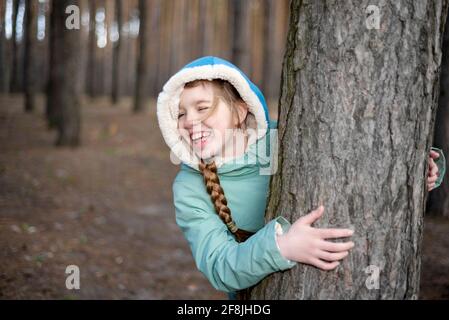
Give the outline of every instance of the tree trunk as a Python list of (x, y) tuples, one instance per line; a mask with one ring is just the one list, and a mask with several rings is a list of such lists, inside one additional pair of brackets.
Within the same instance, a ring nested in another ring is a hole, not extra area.
[(121, 45), (123, 36), (121, 32), (123, 24), (122, 0), (115, 0), (115, 20), (118, 32), (118, 40), (114, 43), (113, 56), (113, 62), (112, 69), (113, 67), (112, 76), (112, 100), (113, 104), (117, 104), (119, 100), (121, 93), (121, 72), (120, 74), (121, 68), (121, 53), (122, 47)]
[(325, 214), (314, 226), (319, 228), (334, 227), (349, 227), (356, 231), (352, 239), (356, 245), (336, 270), (326, 272), (300, 263), (289, 271), (276, 273), (263, 280), (250, 293), (252, 299), (416, 299), (418, 295), (421, 262), (420, 255), (426, 194), (427, 156), (432, 144), (432, 135), (439, 91), (438, 84), (442, 37), (447, 10), (447, 0), (431, 1), (410, 0), (379, 5), (380, 28), (367, 28), (375, 25), (366, 21), (368, 2), (330, 1), (308, 1), (292, 0), (289, 33), (283, 67), (282, 86), (279, 114), (279, 159), (277, 172), (272, 178), (267, 210), (267, 220), (279, 214), (293, 222), (321, 204), (325, 206)]
[(286, 34), (288, 15), (288, 0), (264, 0), (264, 19), (263, 62), (262, 91), (264, 92), (265, 98), (272, 99), (276, 99), (279, 97), (282, 66), (282, 59), (279, 58), (283, 56), (285, 47)]
[(37, 63), (38, 69), (38, 74), (43, 75), (39, 79), (39, 91), (46, 93), (48, 83), (49, 75), (49, 62), (50, 38), (49, 34), (50, 26), (50, 14), (51, 2), (54, 0), (49, 0), (43, 3), (39, 2), (40, 8), (40, 13), (45, 20), (44, 27), (45, 28), (41, 34), (45, 38), (38, 42), (39, 53), (38, 51), (39, 62)]
[(263, 66), (262, 89), (266, 98), (271, 99), (274, 97), (273, 92), (276, 90), (275, 81), (280, 79), (275, 79), (272, 75), (274, 70), (273, 63), (273, 57), (275, 56), (275, 52), (276, 48), (273, 44), (276, 39), (275, 37), (276, 17), (276, 3), (272, 0), (264, 0), (264, 9), (263, 32), (264, 36), (263, 43), (263, 59), (264, 61)]
[(113, 24), (115, 16), (115, 0), (104, 0), (105, 18), (105, 22), (104, 20), (107, 41), (105, 47), (102, 51), (103, 56), (99, 62), (103, 65), (103, 72), (101, 75), (102, 83), (102, 87), (101, 94), (111, 96), (112, 88), (113, 64), (113, 59), (114, 53), (113, 42), (111, 41), (109, 36), (112, 24)]
[(80, 48), (81, 30), (69, 30), (65, 24), (67, 16), (65, 12), (67, 6), (72, 5), (80, 5), (79, 0), (59, 0), (52, 2), (50, 40), (51, 44), (50, 59), (50, 70), (48, 92), (48, 108), (51, 110), (50, 115), (50, 120), (56, 127), (58, 131), (58, 135), (56, 145), (61, 146), (77, 146), (80, 142), (80, 132), (81, 120), (80, 107), (81, 91), (79, 78), (80, 74)]
[(150, 63), (150, 68), (148, 76), (148, 91), (152, 97), (156, 97), (160, 90), (161, 89), (157, 86), (158, 76), (157, 77), (159, 63), (160, 59), (159, 54), (159, 50), (157, 41), (159, 38), (160, 29), (161, 1), (159, 0), (155, 0), (151, 2), (151, 19), (150, 24), (151, 24), (149, 37), (151, 37), (146, 40), (150, 43), (148, 50), (149, 59)]
[(7, 40), (5, 31), (6, 25), (5, 13), (6, 11), (6, 1), (0, 1), (0, 17), (2, 17), (0, 20), (0, 80), (0, 92), (4, 93), (9, 92), (10, 74), (10, 63), (9, 59), (10, 55), (10, 41)]
[(85, 91), (89, 97), (95, 97), (95, 74), (96, 70), (95, 65), (95, 60), (97, 44), (96, 33), (95, 29), (96, 27), (96, 23), (95, 19), (97, 6), (96, 1), (89, 1), (89, 31), (88, 44), (87, 63), (86, 82), (86, 86)]
[[(58, 37), (60, 32), (62, 31), (58, 30), (57, 20), (53, 16), (54, 5), (53, 4), (54, 0), (52, 0), (49, 6), (48, 21), (48, 29), (46, 25), (46, 35), (48, 38), (49, 50), (48, 71), (48, 78), (46, 90), (47, 99), (46, 104), (46, 116), (48, 128), (51, 129), (56, 128), (57, 122), (57, 114), (56, 116), (57, 107), (54, 100), (50, 99), (50, 95), (54, 93), (54, 79), (52, 82), (51, 74), (53, 69), (60, 64), (59, 57), (55, 54), (56, 50), (55, 46), (57, 42), (54, 38)], [(53, 68), (52, 64), (56, 64)], [(52, 72), (56, 73), (56, 69)]]
[(10, 88), (11, 92), (15, 93), (20, 91), (19, 67), (19, 61), (20, 53), (17, 36), (18, 18), (18, 14), (21, 0), (14, 0), (13, 6), (12, 27), (12, 62), (11, 83)]
[(248, 9), (249, 3), (246, 1), (232, 0), (233, 13), (234, 19), (233, 29), (232, 58), (233, 63), (237, 65), (244, 73), (250, 74), (250, 54), (249, 49), (250, 37), (249, 33), (250, 29), (248, 15)]
[(200, 39), (201, 39), (199, 30), (200, 22), (200, 15), (201, 13), (199, 9), (200, 8), (200, 4), (199, 0), (193, 0), (189, 2), (187, 13), (188, 13), (187, 24), (187, 35), (186, 33), (187, 40), (186, 40), (188, 44), (187, 48), (189, 51), (188, 59), (189, 61), (197, 58), (201, 56), (201, 43)]
[(158, 61), (158, 79), (157, 81), (159, 90), (161, 88), (171, 75), (170, 70), (170, 64), (171, 42), (171, 29), (170, 25), (172, 20), (172, 11), (173, 9), (171, 0), (170, 1), (161, 1), (160, 8), (160, 20), (161, 22), (159, 28), (159, 57), (161, 57)]
[(134, 112), (139, 112), (144, 110), (145, 102), (147, 97), (146, 92), (147, 89), (146, 86), (147, 73), (149, 61), (147, 61), (147, 56), (148, 44), (146, 40), (147, 36), (149, 32), (147, 25), (148, 21), (148, 11), (149, 3), (145, 0), (139, 0), (139, 17), (140, 21), (139, 36), (139, 53), (137, 65), (136, 84), (136, 88), (134, 104)]
[(36, 68), (36, 62), (37, 56), (36, 43), (38, 8), (39, 5), (38, 0), (29, 0), (26, 4), (25, 11), (26, 9), (25, 18), (25, 46), (24, 63), (25, 107), (25, 112), (32, 112), (35, 108), (35, 97), (37, 90), (37, 78), (38, 74)]
[[(447, 156), (449, 155), (449, 19), (446, 19), (446, 23), (443, 40), (443, 53), (441, 65), (440, 82), (440, 89), (439, 104), (436, 119), (434, 137), (434, 146), (442, 149), (444, 154)], [(449, 185), (448, 181), (449, 177), (449, 170), (447, 170), (443, 181), (441, 185), (430, 193), (427, 211), (429, 214), (433, 215), (449, 217)]]
[(261, 0), (254, 0), (250, 2), (248, 10), (248, 19), (250, 23), (249, 30), (250, 30), (249, 45), (250, 69), (250, 77), (254, 84), (255, 84), (259, 87), (262, 87), (263, 77), (263, 69), (264, 45), (263, 47), (264, 39), (264, 2)]

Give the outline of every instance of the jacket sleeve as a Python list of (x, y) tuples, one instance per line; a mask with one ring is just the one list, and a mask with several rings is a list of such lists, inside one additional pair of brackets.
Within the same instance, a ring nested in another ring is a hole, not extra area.
[(435, 183), (435, 188), (439, 187), (441, 184), (444, 178), (446, 167), (446, 161), (442, 150), (434, 147), (430, 148), (434, 151), (436, 151), (440, 155), (436, 160), (435, 162), (438, 168), (438, 177)]
[(209, 208), (203, 204), (204, 200), (194, 193), (186, 183), (174, 181), (173, 190), (177, 224), (181, 229), (190, 246), (196, 265), (216, 289), (227, 292), (232, 292), (247, 288), (257, 283), (271, 273), (292, 268), (297, 262), (287, 260), (281, 255), (276, 242), (276, 221), (280, 224), (284, 233), (291, 225), (284, 217), (278, 217), (267, 224), (243, 243), (238, 243), (215, 212), (211, 212)]

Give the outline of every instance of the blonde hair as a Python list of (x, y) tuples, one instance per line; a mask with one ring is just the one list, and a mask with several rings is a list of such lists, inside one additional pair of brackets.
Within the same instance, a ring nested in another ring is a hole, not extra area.
[[(227, 205), (227, 200), (224, 194), (223, 188), (221, 187), (216, 165), (214, 161), (206, 164), (202, 159), (198, 167), (203, 176), (207, 191), (214, 206), (216, 212), (222, 221), (233, 234), (238, 242), (243, 242), (250, 237), (254, 233), (244, 230), (238, 228), (232, 218), (231, 210)], [(200, 79), (186, 83), (184, 88), (191, 88), (211, 82), (214, 93), (213, 103), (211, 109), (201, 121), (205, 120), (214, 113), (218, 105), (220, 97), (224, 101), (231, 111), (233, 119), (238, 115), (236, 105), (244, 102), (240, 95), (233, 85), (228, 82), (229, 81), (219, 79), (207, 80)], [(246, 128), (241, 126), (241, 121), (238, 121), (237, 127), (240, 129), (246, 130)]]

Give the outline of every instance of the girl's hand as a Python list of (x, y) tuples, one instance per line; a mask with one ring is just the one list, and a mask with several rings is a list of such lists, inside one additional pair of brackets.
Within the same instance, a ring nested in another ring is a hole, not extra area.
[(325, 207), (321, 206), (319, 208), (302, 217), (295, 221), (286, 234), (277, 236), (277, 241), (282, 255), (287, 259), (315, 266), (323, 270), (331, 270), (337, 267), (339, 264), (338, 260), (342, 259), (348, 255), (350, 249), (354, 247), (354, 242), (336, 243), (324, 240), (326, 239), (348, 237), (352, 235), (353, 231), (349, 229), (321, 229), (313, 228), (311, 225), (322, 216)]
[(436, 160), (439, 156), (439, 153), (432, 150), (431, 150), (429, 154), (429, 171), (427, 179), (427, 183), (428, 191), (430, 191), (435, 188), (435, 183), (438, 178), (438, 167), (434, 161), (435, 158)]

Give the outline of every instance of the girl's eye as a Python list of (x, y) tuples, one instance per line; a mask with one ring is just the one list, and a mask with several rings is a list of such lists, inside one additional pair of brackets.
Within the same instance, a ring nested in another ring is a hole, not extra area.
[(208, 109), (208, 107), (199, 107), (198, 111), (199, 110), (200, 111)]
[(178, 116), (178, 120), (179, 119), (183, 116), (185, 115), (183, 114), (179, 114)]

